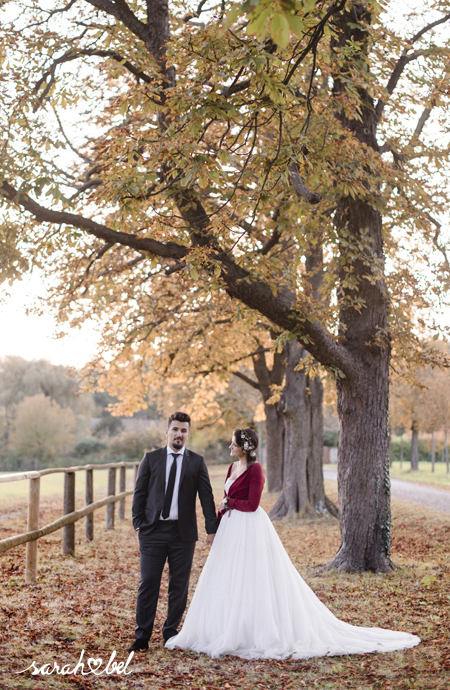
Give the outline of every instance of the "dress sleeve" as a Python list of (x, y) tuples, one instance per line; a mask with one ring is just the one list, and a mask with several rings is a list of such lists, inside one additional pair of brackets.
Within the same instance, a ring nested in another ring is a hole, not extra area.
[(247, 499), (236, 499), (228, 498), (228, 506), (233, 509), (239, 510), (245, 512), (252, 512), (256, 511), (259, 505), (265, 481), (261, 465), (256, 461), (249, 472), (249, 494)]

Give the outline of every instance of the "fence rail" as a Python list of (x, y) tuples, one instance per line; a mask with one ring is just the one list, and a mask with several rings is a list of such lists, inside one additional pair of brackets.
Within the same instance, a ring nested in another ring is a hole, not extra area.
[[(93, 540), (93, 512), (103, 506), (107, 506), (106, 519), (106, 529), (114, 529), (115, 503), (119, 501), (119, 519), (125, 519), (125, 498), (133, 493), (133, 490), (126, 490), (126, 469), (134, 467), (134, 484), (136, 480), (139, 462), (122, 462), (97, 465), (88, 465), (65, 468), (50, 468), (44, 470), (10, 474), (0, 476), (0, 483), (29, 479), (29, 489), (27, 532), (19, 535), (0, 540), (0, 554), (19, 545), (26, 543), (26, 559), (25, 582), (29, 584), (35, 583), (37, 570), (37, 555), (38, 539), (63, 528), (63, 553), (69, 555), (75, 554), (75, 523), (85, 516), (85, 535), (88, 542)], [(63, 517), (39, 529), (40, 481), (42, 476), (55, 473), (65, 473), (64, 482)], [(108, 469), (108, 494), (106, 498), (93, 502), (93, 473), (94, 469)], [(75, 510), (75, 472), (86, 471), (85, 509)], [(120, 493), (116, 494), (116, 469), (120, 469), (119, 488)]]

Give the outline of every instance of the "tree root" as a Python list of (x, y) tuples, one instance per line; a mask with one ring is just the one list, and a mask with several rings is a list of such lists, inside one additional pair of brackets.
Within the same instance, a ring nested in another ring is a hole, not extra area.
[(338, 508), (331, 500), (326, 494), (325, 496), (325, 504), (328, 511), (332, 516), (338, 519), (339, 519), (339, 512)]
[(390, 573), (394, 570), (395, 566), (387, 556), (381, 557), (376, 563), (372, 562), (363, 562), (360, 558), (356, 558), (341, 547), (335, 557), (326, 565), (319, 570), (323, 573), (331, 571), (353, 573), (372, 572), (380, 574), (385, 573)]
[(282, 494), (269, 513), (270, 519), (274, 521), (282, 519), (292, 518), (299, 519), (315, 519), (330, 516), (335, 518), (339, 518), (338, 507), (326, 496), (324, 501), (320, 505), (314, 506), (308, 502), (298, 511), (287, 503)]

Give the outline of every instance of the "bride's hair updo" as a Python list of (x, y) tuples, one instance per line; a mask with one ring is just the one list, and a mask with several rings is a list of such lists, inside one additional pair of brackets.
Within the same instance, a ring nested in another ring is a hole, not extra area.
[(257, 460), (256, 454), (256, 450), (258, 446), (258, 437), (255, 431), (249, 427), (244, 429), (237, 429), (234, 431), (234, 435), (237, 445), (246, 452), (247, 465), (250, 466)]

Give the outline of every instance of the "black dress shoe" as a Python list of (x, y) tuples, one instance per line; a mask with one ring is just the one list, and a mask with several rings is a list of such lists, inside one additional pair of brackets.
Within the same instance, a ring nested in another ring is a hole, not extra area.
[(148, 641), (139, 640), (135, 640), (135, 642), (128, 648), (128, 652), (137, 651), (143, 651), (148, 650), (149, 646)]

